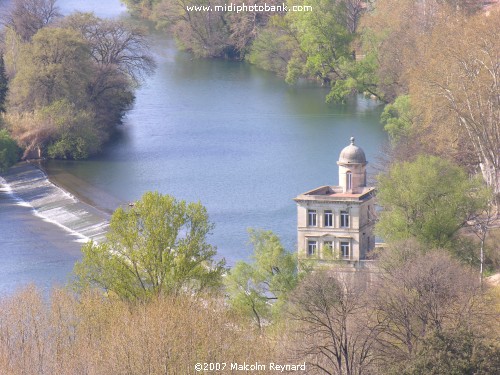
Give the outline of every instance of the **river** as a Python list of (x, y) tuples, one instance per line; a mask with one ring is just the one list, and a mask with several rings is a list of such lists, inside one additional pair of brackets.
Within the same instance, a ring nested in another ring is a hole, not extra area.
[[(292, 199), (300, 193), (321, 185), (338, 183), (336, 163), (340, 150), (349, 143), (349, 136), (356, 136), (356, 143), (364, 149), (369, 161), (374, 161), (387, 138), (379, 122), (381, 107), (373, 100), (357, 97), (345, 104), (328, 105), (323, 102), (326, 90), (310, 83), (289, 86), (276, 76), (245, 63), (214, 60), (193, 60), (188, 54), (178, 51), (172, 41), (165, 37), (153, 35), (150, 40), (159, 67), (137, 92), (135, 104), (127, 116), (117, 138), (106, 149), (102, 155), (85, 161), (51, 161), (45, 165), (52, 180), (82, 200), (109, 214), (118, 206), (137, 199), (149, 189), (190, 201), (199, 201), (207, 207), (211, 220), (217, 225), (209, 241), (217, 246), (219, 257), (225, 257), (230, 265), (240, 259), (248, 259), (251, 252), (248, 242), (247, 228), (271, 229), (279, 235), (288, 249), (295, 250), (296, 232), (296, 206)], [(5, 196), (0, 204), (0, 233), (9, 232), (10, 249), (0, 253), (16, 266), (6, 276), (0, 267), (0, 292), (31, 281), (44, 286), (64, 282), (79, 254), (76, 239), (54, 225), (34, 218), (28, 208), (12, 204), (12, 196)], [(59, 5), (65, 14), (75, 9), (95, 12), (102, 17), (125, 17), (124, 8), (116, 1), (93, 1), (59, 0)], [(37, 277), (30, 277), (28, 264), (35, 258), (33, 243), (37, 243), (46, 258), (37, 253)], [(51, 258), (58, 250), (60, 268), (54, 269)], [(50, 234), (47, 244), (37, 240)], [(12, 253), (24, 254), (25, 258), (16, 259)], [(29, 228), (42, 226), (41, 233)], [(21, 210), (17, 216), (9, 210)]]

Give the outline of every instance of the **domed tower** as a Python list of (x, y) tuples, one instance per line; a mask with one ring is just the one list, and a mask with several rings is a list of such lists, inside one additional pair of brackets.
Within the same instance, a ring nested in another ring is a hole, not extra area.
[(357, 268), (362, 266), (368, 254), (375, 246), (375, 238), (373, 231), (375, 220), (375, 188), (366, 186), (366, 167), (367, 163), (364, 151), (354, 144), (355, 139), (351, 137), (349, 146), (342, 149), (337, 163), (339, 170), (339, 186), (324, 185), (298, 195), (294, 200), (297, 204), (297, 223), (298, 257), (300, 261), (311, 261), (321, 267), (336, 266), (340, 260), (346, 265), (353, 265)]
[(342, 187), (344, 193), (357, 193), (363, 190), (366, 186), (366, 167), (367, 163), (364, 151), (359, 147), (354, 144), (355, 139), (351, 136), (350, 141), (350, 145), (346, 146), (341, 152), (337, 164), (339, 167), (339, 186)]

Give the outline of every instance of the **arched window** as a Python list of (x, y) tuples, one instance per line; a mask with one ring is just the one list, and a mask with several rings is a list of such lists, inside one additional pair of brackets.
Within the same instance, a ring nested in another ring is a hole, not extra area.
[(351, 171), (347, 171), (346, 174), (346, 190), (352, 190), (352, 175)]

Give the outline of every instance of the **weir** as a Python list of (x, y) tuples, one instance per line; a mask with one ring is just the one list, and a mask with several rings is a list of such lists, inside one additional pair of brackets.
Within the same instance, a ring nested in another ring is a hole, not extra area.
[(74, 235), (79, 243), (91, 240), (98, 242), (103, 242), (109, 223), (109, 215), (94, 208), (80, 201), (76, 198), (51, 182), (43, 171), (33, 164), (25, 162), (18, 164), (5, 173), (0, 181), (4, 191), (9, 194), (16, 200), (18, 205), (29, 207), (33, 210), (33, 214), (44, 220), (60, 227)]

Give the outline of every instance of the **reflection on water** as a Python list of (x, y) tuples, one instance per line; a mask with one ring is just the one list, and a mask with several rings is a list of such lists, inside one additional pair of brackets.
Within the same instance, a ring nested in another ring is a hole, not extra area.
[[(271, 229), (279, 234), (289, 249), (295, 249), (296, 227), (295, 196), (317, 186), (337, 183), (337, 160), (340, 150), (349, 143), (349, 137), (355, 136), (359, 145), (364, 148), (369, 161), (373, 161), (386, 137), (379, 123), (380, 106), (374, 100), (354, 98), (345, 104), (325, 105), (324, 100), (327, 91), (309, 83), (296, 87), (287, 86), (280, 78), (244, 63), (214, 60), (193, 60), (186, 54), (177, 51), (170, 40), (156, 36), (154, 44), (159, 63), (157, 71), (138, 92), (134, 107), (127, 116), (120, 140), (113, 143), (102, 156), (83, 162), (50, 162), (47, 169), (77, 176), (105, 196), (111, 196), (122, 202), (136, 200), (147, 190), (156, 190), (190, 201), (199, 201), (206, 206), (216, 226), (211, 240), (218, 248), (219, 255), (227, 258), (230, 264), (249, 256), (247, 227)], [(103, 209), (110, 209), (109, 199), (94, 197), (94, 201)]]
[[(86, 202), (95, 205), (109, 214), (119, 205), (137, 199), (146, 191), (155, 190), (191, 201), (199, 201), (206, 206), (216, 227), (210, 240), (230, 264), (249, 257), (247, 227), (271, 229), (281, 237), (287, 248), (294, 250), (296, 238), (296, 208), (292, 199), (300, 193), (321, 185), (337, 183), (337, 157), (352, 135), (365, 151), (369, 161), (373, 161), (386, 137), (379, 123), (380, 107), (375, 101), (357, 97), (343, 105), (325, 105), (326, 90), (306, 82), (294, 87), (288, 86), (280, 78), (244, 63), (214, 60), (194, 60), (176, 49), (173, 42), (155, 34), (151, 39), (158, 65), (156, 73), (138, 90), (135, 105), (126, 118), (117, 138), (110, 144), (103, 155), (87, 161), (51, 161), (46, 166), (56, 182), (67, 187)], [(4, 259), (0, 271), (0, 293), (31, 280), (43, 286), (56, 282), (63, 283), (79, 255), (79, 244), (65, 231), (32, 215), (29, 208), (19, 206), (10, 194), (0, 191), (0, 251)], [(86, 11), (94, 10), (99, 17), (123, 16), (124, 9), (117, 0), (107, 1), (58, 0), (59, 6), (66, 13), (75, 9)], [(58, 222), (64, 219), (65, 213), (52, 218)]]

